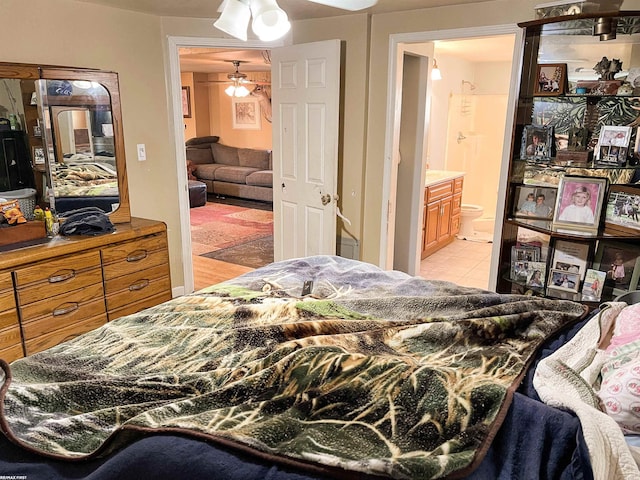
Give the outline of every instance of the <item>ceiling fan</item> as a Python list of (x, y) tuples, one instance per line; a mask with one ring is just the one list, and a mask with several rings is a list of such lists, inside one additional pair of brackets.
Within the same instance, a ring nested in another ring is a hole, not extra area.
[(228, 88), (224, 90), (229, 96), (242, 97), (249, 95), (252, 92), (244, 85), (255, 85), (266, 86), (270, 85), (270, 82), (266, 81), (253, 80), (248, 78), (247, 74), (239, 71), (240, 64), (244, 62), (238, 60), (232, 60), (231, 63), (235, 66), (235, 71), (227, 74), (227, 80), (208, 80), (203, 83), (217, 83), (230, 84)]
[[(253, 17), (252, 30), (262, 41), (273, 41), (285, 35), (291, 27), (288, 17), (285, 11), (280, 8), (275, 0), (223, 0), (218, 10), (221, 14), (214, 24), (215, 27), (230, 35), (243, 41), (247, 41), (247, 29), (251, 18)], [(354, 11), (361, 10), (375, 5), (378, 0), (307, 0), (311, 2), (345, 10)]]

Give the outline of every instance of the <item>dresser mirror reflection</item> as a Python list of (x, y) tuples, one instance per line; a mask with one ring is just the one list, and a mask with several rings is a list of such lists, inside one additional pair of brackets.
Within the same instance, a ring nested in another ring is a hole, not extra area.
[(32, 188), (36, 190), (36, 202), (42, 206), (48, 206), (60, 214), (80, 208), (91, 206), (97, 207), (108, 213), (113, 223), (130, 222), (126, 169), (117, 74), (98, 70), (18, 64), (0, 63), (0, 118), (11, 118), (11, 125), (2, 127), (0, 131), (5, 148), (0, 153), (0, 193)]

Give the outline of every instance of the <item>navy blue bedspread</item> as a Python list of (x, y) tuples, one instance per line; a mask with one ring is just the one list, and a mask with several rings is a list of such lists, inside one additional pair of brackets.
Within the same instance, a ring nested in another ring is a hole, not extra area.
[[(201, 479), (218, 480), (306, 480), (328, 478), (299, 469), (273, 463), (229, 447), (221, 446), (206, 441), (178, 435), (157, 434), (142, 438), (105, 458), (79, 462), (53, 461), (30, 453), (12, 444), (0, 433), (0, 476), (14, 476), (28, 480), (53, 479), (124, 480), (152, 479), (157, 480)], [(575, 334), (588, 319), (584, 319), (570, 329), (549, 340), (539, 352), (535, 362), (516, 393), (502, 425), (481, 464), (468, 478), (476, 480), (546, 479), (571, 480), (593, 480), (588, 454), (578, 419), (574, 415), (545, 405), (539, 401), (531, 383), (533, 368), (538, 361), (551, 353)], [(363, 478), (357, 474), (350, 478)]]

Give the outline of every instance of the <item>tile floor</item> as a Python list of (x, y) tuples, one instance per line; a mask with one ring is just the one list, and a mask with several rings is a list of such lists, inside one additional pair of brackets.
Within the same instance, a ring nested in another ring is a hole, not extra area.
[(493, 244), (489, 243), (464, 240), (456, 238), (454, 242), (421, 261), (420, 276), (427, 279), (444, 280), (450, 281), (461, 285), (486, 289), (489, 283), (491, 253)]

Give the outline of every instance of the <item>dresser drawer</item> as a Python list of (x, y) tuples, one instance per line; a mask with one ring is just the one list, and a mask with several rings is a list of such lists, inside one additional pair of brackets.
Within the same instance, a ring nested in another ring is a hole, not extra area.
[[(102, 271), (99, 267), (86, 270), (75, 270), (69, 269), (65, 272), (59, 271), (60, 275), (51, 283), (32, 284), (18, 289), (18, 298), (21, 308), (24, 309), (24, 306), (38, 301), (68, 292), (84, 288), (93, 285), (102, 284)], [(102, 295), (101, 291), (98, 295)]]
[(0, 350), (12, 347), (18, 345), (19, 345), (21, 349), (21, 335), (19, 325), (14, 326), (9, 328), (0, 329)]
[(10, 285), (9, 288), (2, 288), (3, 284), (0, 284), (0, 313), (6, 310), (15, 309), (16, 305), (15, 300), (13, 289)]
[(103, 288), (102, 284), (86, 286), (88, 287), (44, 299), (21, 307), (21, 317), (24, 331), (26, 332), (28, 324), (35, 320), (42, 322), (44, 319), (48, 319), (52, 325), (57, 323), (62, 324), (67, 324), (105, 312)]
[(168, 276), (164, 276), (154, 279), (141, 278), (127, 287), (107, 296), (106, 298), (108, 311), (118, 309), (129, 304), (135, 303), (146, 298), (152, 297), (164, 293), (168, 296), (167, 300), (170, 299), (170, 280)]
[(0, 311), (0, 330), (5, 328), (19, 325), (17, 313), (16, 308), (4, 311)]
[[(40, 263), (27, 267), (15, 270), (16, 282), (17, 289), (34, 284), (42, 284), (46, 285), (47, 291), (51, 285), (62, 283), (71, 284), (80, 272), (101, 267), (99, 251), (90, 252)], [(77, 288), (83, 284), (79, 284)]]
[(169, 259), (167, 250), (166, 239), (162, 236), (152, 236), (135, 242), (131, 242), (102, 249), (103, 268), (105, 281), (155, 266), (164, 265), (168, 266)]
[(23, 349), (21, 344), (17, 344), (7, 348), (0, 347), (0, 358), (7, 362), (11, 362), (17, 359), (24, 357)]
[(459, 178), (454, 179), (454, 193), (462, 193), (463, 185), (463, 177), (459, 177)]
[(54, 346), (58, 344), (71, 339), (79, 335), (98, 328), (106, 323), (106, 316), (99, 316), (57, 329), (51, 333), (47, 334), (31, 339), (25, 340), (25, 347), (27, 355), (30, 355)]
[(135, 303), (126, 305), (120, 308), (108, 311), (109, 322), (115, 320), (123, 316), (136, 313), (164, 302), (171, 299), (171, 294), (167, 291)]
[(0, 292), (4, 292), (6, 290), (11, 290), (13, 287), (11, 276), (10, 272), (1, 272), (0, 275)]

